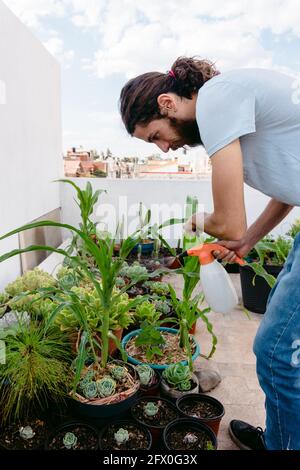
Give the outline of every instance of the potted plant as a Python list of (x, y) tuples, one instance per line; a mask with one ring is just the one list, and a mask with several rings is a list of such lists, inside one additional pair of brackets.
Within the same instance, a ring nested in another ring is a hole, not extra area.
[(158, 397), (152, 397), (140, 397), (131, 408), (132, 417), (139, 423), (147, 427), (152, 435), (153, 443), (155, 443), (168, 423), (178, 418), (179, 414), (175, 406), (167, 399)]
[(275, 239), (267, 237), (256, 244), (254, 248), (249, 254), (247, 258), (248, 263), (244, 266), (240, 266), (241, 286), (244, 306), (251, 311), (263, 314), (266, 309), (267, 300), (271, 290), (275, 283), (277, 278), (281, 271), (292, 245), (292, 239), (287, 237), (280, 236)]
[(202, 424), (204, 424), (211, 428), (214, 432), (217, 437), (221, 420), (225, 413), (224, 407), (221, 402), (210, 396), (203, 394), (187, 394), (177, 399), (176, 405), (182, 416), (198, 419)]
[(145, 218), (143, 215), (143, 205), (140, 201), (139, 208), (139, 223), (140, 241), (134, 247), (130, 252), (134, 254), (137, 253), (139, 259), (142, 254), (147, 254), (151, 255), (154, 249), (154, 241), (149, 238), (149, 226), (151, 218), (151, 210), (146, 211)]
[(159, 390), (161, 381), (161, 375), (154, 369), (147, 364), (140, 364), (135, 367), (139, 377), (140, 383), (140, 396), (154, 396), (159, 394)]
[(133, 420), (121, 420), (109, 424), (103, 428), (100, 433), (99, 444), (100, 450), (104, 450), (117, 451), (117, 450), (124, 451), (147, 450), (151, 449), (152, 443), (152, 437), (150, 432), (147, 427)]
[(199, 385), (198, 380), (196, 375), (192, 373), (188, 365), (184, 365), (180, 363), (175, 363), (168, 366), (162, 373), (161, 390), (163, 395), (167, 396), (170, 399), (176, 400), (181, 397), (188, 393), (188, 394), (199, 393)]
[(172, 422), (167, 425), (163, 433), (163, 441), (166, 449), (171, 450), (195, 451), (204, 450), (217, 450), (217, 440), (215, 435), (210, 428), (195, 419), (189, 418), (184, 419), (180, 419)]
[(65, 450), (63, 451), (72, 450), (98, 450), (99, 446), (99, 434), (96, 428), (86, 423), (78, 421), (79, 422), (74, 421), (62, 424), (53, 431), (51, 433), (46, 440), (45, 447), (46, 450)]
[(37, 418), (28, 418), (21, 421), (17, 421), (0, 428), (0, 450), (43, 450), (44, 448), (45, 441), (48, 431), (48, 427), (45, 421)]
[(31, 422), (25, 421), (37, 417), (42, 418), (50, 405), (63, 405), (67, 395), (68, 387), (71, 382), (70, 370), (71, 352), (66, 336), (54, 326), (47, 328), (44, 322), (37, 322), (29, 319), (27, 315), (22, 313), (15, 316), (15, 323), (1, 330), (1, 339), (5, 341), (6, 351), (6, 362), (0, 366), (0, 398), (1, 420), (4, 429), (8, 423), (22, 423), (23, 427), (32, 426)]

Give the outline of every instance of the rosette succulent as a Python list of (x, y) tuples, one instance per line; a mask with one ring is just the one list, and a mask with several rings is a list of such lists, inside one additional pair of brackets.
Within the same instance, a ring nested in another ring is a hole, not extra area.
[(75, 447), (77, 443), (77, 438), (75, 434), (71, 432), (67, 432), (64, 436), (63, 439), (63, 443), (66, 449), (70, 450), (71, 449)]
[(115, 440), (118, 445), (120, 445), (126, 443), (129, 439), (129, 434), (127, 430), (122, 428), (120, 428), (114, 435)]
[(93, 399), (97, 397), (98, 393), (98, 390), (97, 383), (93, 381), (91, 381), (86, 384), (83, 389), (84, 396), (89, 399)]
[(146, 364), (136, 365), (136, 370), (137, 370), (141, 385), (147, 386), (150, 385), (153, 379), (155, 373), (153, 369), (149, 366)]
[(123, 380), (126, 376), (127, 375), (127, 371), (126, 367), (122, 366), (114, 366), (110, 369), (110, 373), (115, 380), (119, 381)]
[(102, 397), (107, 397), (111, 396), (115, 393), (116, 387), (116, 382), (112, 378), (107, 376), (99, 380), (97, 380), (98, 394)]
[(152, 402), (148, 402), (143, 408), (144, 414), (149, 417), (153, 417), (154, 416), (158, 413), (159, 409), (159, 407), (156, 403)]
[(19, 430), (20, 437), (25, 440), (29, 440), (33, 438), (35, 434), (31, 426), (24, 426), (26, 427), (21, 427)]
[(163, 371), (162, 375), (169, 385), (180, 391), (187, 391), (191, 389), (191, 382), (192, 374), (188, 366), (184, 365), (180, 363), (176, 363), (169, 366)]

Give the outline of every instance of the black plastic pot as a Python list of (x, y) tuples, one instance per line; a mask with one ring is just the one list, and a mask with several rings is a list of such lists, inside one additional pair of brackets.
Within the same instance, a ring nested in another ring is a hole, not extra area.
[(153, 385), (149, 386), (148, 387), (141, 384), (140, 387), (139, 391), (139, 395), (140, 397), (147, 396), (155, 396), (159, 395), (161, 382), (162, 378), (161, 374), (156, 370), (154, 370), (155, 378), (156, 376), (156, 381)]
[(99, 446), (99, 432), (97, 428), (85, 422), (81, 421), (71, 421), (66, 423), (65, 423), (53, 430), (48, 436), (45, 443), (45, 450), (53, 450), (49, 448), (49, 447), (52, 441), (59, 433), (63, 432), (67, 433), (68, 432), (72, 432), (73, 429), (77, 427), (85, 428), (94, 434), (96, 439), (96, 446), (95, 450), (98, 450)]
[(151, 433), (147, 427), (140, 423), (139, 423), (135, 420), (117, 420), (113, 422), (102, 428), (100, 432), (99, 439), (99, 446), (100, 450), (119, 450), (117, 449), (107, 449), (103, 443), (103, 437), (107, 435), (109, 431), (112, 426), (120, 428), (126, 429), (126, 425), (131, 424), (140, 429), (141, 429), (146, 436), (148, 441), (148, 445), (147, 448), (143, 449), (132, 449), (135, 450), (150, 450), (152, 446), (152, 437)]
[[(180, 418), (180, 419), (173, 421), (166, 426), (163, 433), (163, 441), (164, 445), (167, 450), (188, 450), (186, 449), (176, 449), (171, 446), (168, 441), (168, 437), (170, 433), (176, 429), (180, 430), (180, 429), (188, 427), (192, 431), (201, 431), (207, 435), (207, 441), (211, 443), (213, 448), (212, 450), (217, 450), (217, 439), (215, 434), (212, 429), (207, 426), (198, 420), (194, 418)], [(201, 450), (209, 450), (207, 449), (198, 449)]]
[(135, 408), (137, 404), (144, 401), (145, 403), (150, 402), (156, 402), (161, 401), (165, 403), (175, 412), (177, 417), (179, 416), (179, 413), (175, 405), (170, 401), (164, 398), (159, 397), (155, 396), (145, 396), (147, 397), (142, 397), (138, 399), (131, 409), (131, 414), (134, 420), (143, 425), (147, 427), (151, 433), (153, 441), (153, 444), (156, 444), (158, 440), (162, 433), (162, 432), (166, 425), (161, 425), (157, 424), (157, 425), (152, 424), (150, 425), (147, 423), (138, 418), (136, 412), (135, 413)]
[[(257, 275), (255, 278), (255, 283), (253, 286), (253, 279), (255, 275), (254, 271), (251, 267), (246, 265), (247, 266), (239, 266), (240, 271), (241, 287), (242, 291), (243, 305), (249, 310), (253, 312), (263, 314), (266, 310), (266, 306), (267, 302), (271, 289), (267, 282), (262, 277)], [(283, 267), (283, 266), (264, 265), (264, 269), (270, 274), (277, 278)]]
[(177, 408), (181, 415), (187, 418), (191, 418), (191, 416), (187, 414), (182, 411), (182, 405), (190, 401), (206, 402), (214, 406), (218, 410), (215, 416), (208, 418), (204, 418), (192, 417), (197, 421), (209, 427), (214, 433), (217, 437), (218, 434), (220, 423), (225, 413), (225, 410), (221, 402), (214, 398), (208, 395), (202, 394), (187, 394), (177, 400), (176, 403)]

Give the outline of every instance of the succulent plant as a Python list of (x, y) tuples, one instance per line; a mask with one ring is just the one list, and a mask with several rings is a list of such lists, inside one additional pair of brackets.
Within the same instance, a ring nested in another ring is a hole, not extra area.
[(190, 432), (188, 432), (183, 438), (183, 442), (186, 444), (194, 444), (198, 441), (198, 437), (194, 434)]
[(116, 382), (111, 377), (107, 376), (99, 380), (97, 380), (98, 394), (102, 397), (107, 397), (113, 395), (115, 392), (116, 386)]
[(135, 262), (130, 266), (126, 263), (125, 262), (119, 274), (120, 276), (125, 277), (132, 280), (143, 280), (148, 278), (148, 273), (147, 269), (143, 266), (140, 265), (139, 262)]
[(140, 382), (142, 385), (146, 386), (150, 384), (154, 376), (154, 371), (149, 365), (145, 364), (141, 364), (136, 366), (136, 370), (137, 370), (140, 381)]
[(24, 426), (26, 427), (21, 427), (19, 430), (20, 437), (25, 440), (29, 440), (33, 438), (35, 434), (31, 426)]
[(149, 417), (153, 417), (154, 416), (158, 413), (159, 409), (159, 407), (156, 403), (152, 402), (147, 402), (143, 409), (145, 415)]
[(63, 443), (66, 449), (70, 450), (71, 449), (75, 447), (77, 443), (77, 438), (75, 434), (71, 432), (67, 432), (64, 436), (63, 439)]
[(119, 446), (120, 445), (123, 444), (129, 440), (129, 435), (128, 431), (122, 428), (120, 428), (114, 435), (115, 440)]
[(169, 288), (168, 284), (163, 282), (157, 281), (146, 281), (144, 284), (144, 286), (149, 288), (151, 292), (160, 296), (169, 294)]
[(146, 300), (140, 304), (138, 306), (137, 304), (135, 316), (139, 322), (147, 321), (149, 323), (154, 323), (154, 322), (159, 320), (160, 314), (161, 313), (157, 312), (155, 306), (150, 302)]
[(84, 396), (89, 399), (91, 399), (96, 398), (98, 394), (98, 390), (97, 383), (93, 381), (91, 381), (86, 384), (83, 389)]
[(190, 390), (191, 386), (191, 382), (192, 374), (188, 366), (184, 365), (180, 363), (172, 364), (165, 369), (162, 374), (163, 378), (168, 382), (168, 384), (172, 386), (178, 390), (185, 391)]
[(126, 284), (123, 278), (121, 277), (117, 277), (116, 280), (116, 287), (120, 289), (124, 287)]
[(162, 314), (166, 316), (170, 313), (171, 309), (171, 308), (166, 300), (161, 299), (159, 300), (155, 300), (154, 303), (155, 309)]
[(127, 374), (127, 370), (126, 367), (122, 366), (114, 366), (110, 369), (110, 373), (115, 380), (120, 381), (125, 378)]

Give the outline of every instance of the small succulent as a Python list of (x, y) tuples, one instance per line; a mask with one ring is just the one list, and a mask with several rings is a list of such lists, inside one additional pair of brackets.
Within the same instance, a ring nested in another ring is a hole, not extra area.
[(172, 364), (164, 370), (162, 374), (163, 378), (167, 381), (169, 385), (180, 391), (187, 391), (191, 389), (191, 382), (192, 374), (188, 366), (186, 366), (180, 363)]
[(84, 396), (89, 399), (91, 399), (96, 398), (98, 394), (98, 390), (97, 383), (93, 381), (91, 381), (86, 384), (83, 389)]
[(111, 368), (110, 371), (111, 374), (115, 380), (120, 381), (125, 378), (127, 374), (127, 371), (126, 367), (122, 366), (115, 366)]
[(71, 432), (67, 432), (64, 436), (63, 439), (63, 443), (66, 449), (70, 450), (71, 449), (75, 447), (77, 443), (77, 438), (75, 434)]
[(194, 434), (190, 432), (188, 432), (183, 438), (183, 442), (186, 444), (194, 444), (198, 441), (198, 437)]
[(163, 282), (157, 281), (146, 281), (144, 284), (144, 286), (149, 288), (152, 293), (162, 296), (163, 295), (168, 295), (169, 293), (169, 288), (168, 284)]
[(124, 264), (120, 272), (119, 273), (120, 276), (125, 277), (132, 280), (147, 279), (148, 277), (148, 273), (147, 269), (143, 266), (141, 266), (137, 261), (130, 266), (126, 264)]
[(116, 280), (116, 287), (120, 289), (124, 287), (126, 284), (123, 278), (121, 277), (117, 277)]
[(154, 416), (158, 413), (159, 409), (159, 407), (156, 403), (152, 402), (148, 402), (144, 407), (143, 410), (145, 415), (149, 417), (153, 417)]
[(170, 313), (171, 309), (168, 303), (164, 300), (155, 300), (154, 303), (154, 305), (157, 311), (161, 313), (166, 316), (167, 315)]
[(140, 381), (140, 382), (142, 385), (146, 386), (150, 384), (154, 376), (154, 370), (148, 365), (146, 364), (136, 365), (136, 370), (137, 370)]
[(21, 427), (19, 430), (20, 437), (25, 440), (29, 440), (33, 438), (35, 434), (31, 426), (24, 426), (26, 427)]
[(119, 446), (120, 445), (123, 444), (129, 440), (129, 435), (128, 431), (122, 428), (120, 428), (114, 435), (115, 440)]
[(115, 392), (116, 386), (116, 382), (111, 377), (107, 376), (108, 377), (103, 377), (102, 379), (98, 380), (97, 381), (98, 392), (101, 398), (102, 397), (108, 397), (114, 394)]

